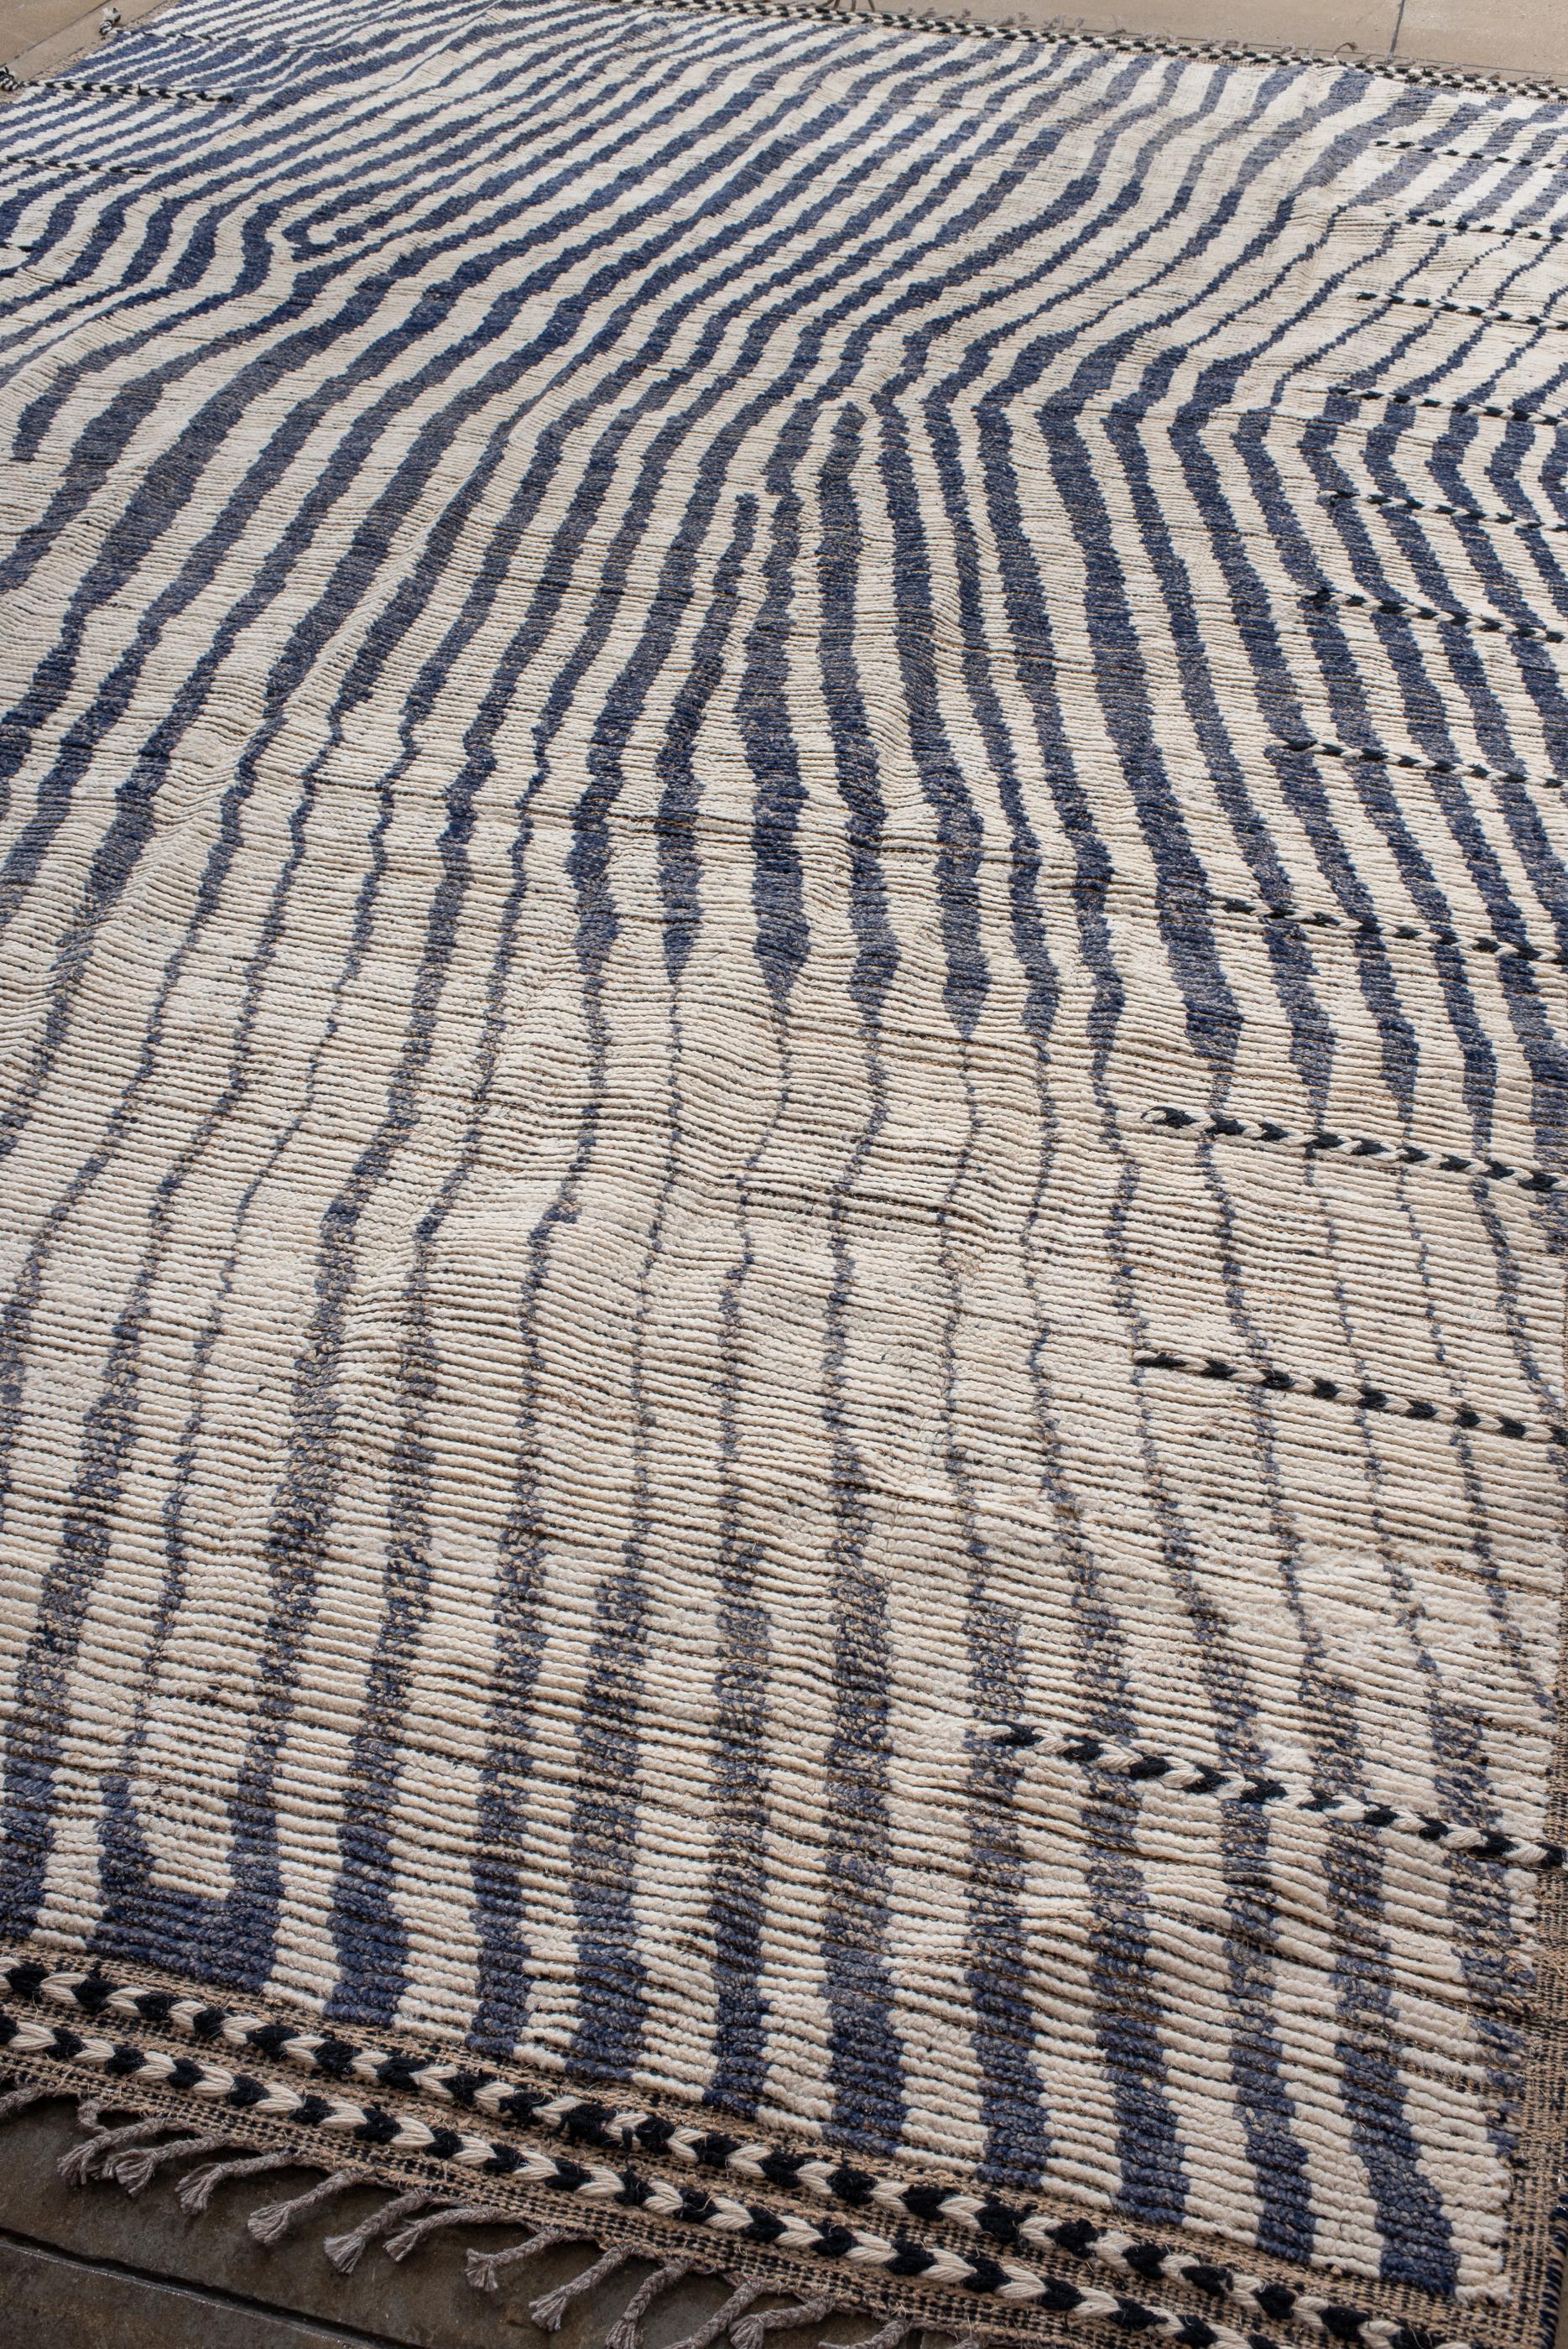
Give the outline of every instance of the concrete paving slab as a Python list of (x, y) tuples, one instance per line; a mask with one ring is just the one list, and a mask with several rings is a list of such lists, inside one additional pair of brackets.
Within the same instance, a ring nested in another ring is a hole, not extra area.
[[(100, 47), (101, 5), (83, 10), (80, 0), (0, 0), (0, 59), (17, 80), (39, 79), (63, 68), (70, 60)], [(127, 28), (146, 20), (171, 4), (171, 0), (118, 0), (122, 25)]]
[(88, 2349), (88, 2344), (113, 2344), (113, 2349), (210, 2349), (220, 2341), (225, 2349), (382, 2349), (372, 2334), (302, 2323), (228, 2295), (177, 2285), (109, 2264), (88, 2261), (0, 2233), (0, 2304), (5, 2305), (6, 2349)]
[[(1251, 47), (1307, 48), (1327, 52), (1345, 48), (1366, 57), (1385, 57), (1393, 47), (1399, 0), (1085, 0), (1082, 5), (1063, 9), (1019, 5), (1019, 0), (971, 0), (966, 12), (974, 18), (1202, 42), (1241, 42)], [(943, 13), (939, 1), (930, 13)]]
[(1474, 0), (1405, 0), (1395, 47), (1397, 58), (1456, 63), (1480, 69), (1568, 79), (1568, 8), (1563, 0), (1503, 0), (1503, 5), (1488, 7)]

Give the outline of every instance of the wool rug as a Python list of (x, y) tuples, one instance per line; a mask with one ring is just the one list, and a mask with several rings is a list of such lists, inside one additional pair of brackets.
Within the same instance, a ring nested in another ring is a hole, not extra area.
[(1562, 1640), (1568, 935), (1568, 101), (1529, 87), (802, 10), (553, 0), (187, 0), (11, 106), (0, 126), (4, 646), (3, 1813), (4, 2041), (12, 2101), (80, 2091), (90, 2128), (74, 2168), (205, 2198), (223, 2178), (312, 2163), (325, 2178), (256, 2219), (265, 2237), (366, 2177), (391, 2197), (344, 2251), (470, 2224), (485, 2284), (563, 2238), (649, 2260), (616, 2349), (686, 2268), (724, 2276), (739, 2349), (842, 2308), (961, 2338), (1536, 2349), (1554, 2313), (1565, 2096)]

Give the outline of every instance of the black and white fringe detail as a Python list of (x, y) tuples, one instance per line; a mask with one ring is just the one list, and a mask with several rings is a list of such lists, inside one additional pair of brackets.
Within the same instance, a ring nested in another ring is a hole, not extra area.
[[(90, 2068), (97, 2075), (182, 2089), (213, 2106), (282, 2117), (358, 2144), (450, 2159), (469, 2171), (670, 2219), (736, 2240), (814, 2255), (868, 2274), (960, 2289), (1010, 2307), (1036, 2307), (1180, 2343), (1187, 2349), (1274, 2349), (1256, 2332), (1152, 2305), (1141, 2296), (1151, 2283), (1172, 2279), (1255, 2322), (1298, 2324), (1349, 2349), (1470, 2349), (1469, 2343), (1368, 2313), (1293, 2283), (1267, 2279), (1085, 2219), (1063, 2220), (938, 2183), (910, 2185), (821, 2153), (795, 2153), (573, 2095), (538, 2091), (447, 2063), (393, 2054), (157, 1991), (139, 1991), (99, 1973), (15, 1962), (0, 1974), (18, 1996), (68, 2003), (85, 2016), (113, 2015), (295, 2063), (336, 2082), (350, 2078), (566, 2137), (575, 2148), (635, 2152), (817, 2195), (849, 2208), (874, 2206), (927, 2227), (946, 2226), (981, 2236), (988, 2250), (974, 2256), (760, 2206), (704, 2189), (644, 2178), (633, 2171), (514, 2147), (465, 2129), (435, 2127), (338, 2095), (315, 2095), (210, 2063), (0, 2012), (0, 2048)], [(1137, 2282), (1140, 2296), (1073, 2283), (992, 2254), (1017, 2247), (1055, 2253)]]
[(1498, 634), (1529, 641), (1559, 644), (1568, 641), (1568, 633), (1529, 623), (1517, 623), (1489, 615), (1473, 615), (1392, 597), (1374, 597), (1356, 591), (1341, 591), (1324, 585), (1301, 598), (1303, 610), (1320, 613), (1334, 609), (1357, 610), (1375, 615), (1435, 622), (1481, 634)]
[[(966, 16), (957, 18), (866, 5), (810, 5), (810, 0), (620, 0), (620, 5), (655, 5), (673, 12), (794, 20), (811, 24), (891, 26), (901, 31), (1012, 42), (1036, 42), (1097, 49), (1112, 55), (1142, 55), (1198, 63), (1210, 61), (1278, 68), (1282, 65), (1331, 64), (1341, 72), (1356, 70), (1419, 86), (1558, 98), (1563, 95), (1561, 84), (1539, 77), (1499, 75), (1442, 64), (1332, 55), (1300, 46), (1262, 47), (1243, 41), (1208, 41), (1122, 32), (1102, 32), (1061, 23), (1040, 26), (995, 23)], [(218, 36), (177, 31), (157, 36), (198, 39)], [(1380, 140), (1380, 146), (1414, 143)]]
[[(921, 2282), (994, 2299), (1009, 2308), (1040, 2307), (1064, 2317), (1102, 2321), (1190, 2349), (1265, 2349), (1259, 2336), (1094, 2285), (1081, 2286), (1007, 2259), (940, 2248), (794, 2210), (777, 2210), (705, 2188), (681, 2186), (628, 2168), (585, 2161), (465, 2130), (445, 2127), (346, 2097), (316, 2095), (207, 2062), (36, 2022), (0, 2011), (0, 2044), (10, 2055), (36, 2055), (89, 2070), (119, 2084), (180, 2089), (211, 2110), (234, 2110), (316, 2129), (360, 2147), (448, 2161), (475, 2178), (501, 2178), (607, 2209), (628, 2209), (736, 2242), (840, 2263), (872, 2279)], [(1384, 2349), (1428, 2349), (1408, 2327), (1371, 2326), (1358, 2336)]]
[(1499, 1184), (1510, 1184), (1532, 1195), (1546, 1196), (1563, 1187), (1565, 1178), (1539, 1167), (1519, 1167), (1501, 1160), (1433, 1150), (1417, 1144), (1342, 1134), (1330, 1129), (1303, 1133), (1271, 1120), (1245, 1119), (1227, 1114), (1201, 1114), (1169, 1105), (1160, 1105), (1142, 1111), (1140, 1123), (1168, 1130), (1191, 1133), (1196, 1139), (1244, 1140), (1261, 1143), (1286, 1145), (1308, 1158), (1333, 1157), (1342, 1160), (1376, 1161)]
[(992, 1730), (990, 1742), (1009, 1747), (1037, 1750), (1055, 1760), (1116, 1775), (1137, 1784), (1156, 1784), (1227, 1802), (1299, 1812), (1318, 1818), (1402, 1833), (1436, 1848), (1542, 1873), (1562, 1870), (1568, 1857), (1562, 1846), (1450, 1822), (1425, 1814), (1272, 1777), (1252, 1777), (1155, 1751), (1094, 1736), (1016, 1723)]
[(1215, 1356), (1196, 1356), (1160, 1349), (1136, 1350), (1132, 1359), (1140, 1369), (1160, 1372), (1174, 1372), (1241, 1386), (1252, 1386), (1272, 1393), (1294, 1393), (1310, 1399), (1344, 1403), (1390, 1417), (1439, 1424), (1526, 1442), (1542, 1442), (1568, 1448), (1568, 1428), (1552, 1422), (1528, 1422), (1509, 1414), (1465, 1404), (1396, 1396), (1381, 1389), (1354, 1381), (1297, 1375), (1253, 1362), (1240, 1363)]
[[(483, 2200), (452, 2199), (358, 2167), (339, 2167), (304, 2192), (251, 2209), (244, 2225), (253, 2240), (270, 2250), (306, 2222), (326, 2223), (329, 2206), (352, 2189), (379, 2189), (384, 2198), (357, 2226), (321, 2240), (322, 2253), (340, 2275), (352, 2272), (372, 2244), (400, 2264), (442, 2230), (499, 2227), (524, 2231), (524, 2239), (499, 2250), (469, 2249), (465, 2264), (468, 2281), (475, 2290), (493, 2292), (507, 2276), (556, 2247), (589, 2247), (597, 2257), (528, 2306), (529, 2320), (540, 2330), (555, 2331), (570, 2303), (639, 2253), (639, 2246), (599, 2243), (601, 2229), (534, 2224), (526, 2216)], [(73, 2185), (105, 2182), (135, 2196), (155, 2173), (221, 2147), (229, 2158), (184, 2168), (175, 2189), (180, 2206), (190, 2217), (205, 2213), (219, 2186), (324, 2164), (291, 2147), (254, 2154), (243, 2137), (180, 2135), (181, 2122), (162, 2115), (108, 2125), (102, 2116), (119, 2101), (95, 2094), (78, 2097), (78, 2116), (88, 2136), (57, 2162), (57, 2173)], [(762, 2349), (764, 2334), (776, 2327), (799, 2330), (836, 2315), (877, 2313), (861, 2295), (842, 2289), (748, 2315), (762, 2292), (790, 2289), (786, 2281), (736, 2275), (710, 2261), (667, 2260), (638, 2285), (605, 2337), (605, 2349), (642, 2349), (643, 2322), (657, 2301), (689, 2276), (711, 2274), (731, 2289), (720, 2309), (672, 2349), (704, 2349), (726, 2333), (733, 2349)], [(62, 2092), (54, 2087), (33, 2084), (0, 2095), (0, 2121)], [(857, 2349), (888, 2349), (916, 2324), (912, 2317), (897, 2316)], [(954, 2349), (986, 2349), (982, 2335), (949, 2321)]]

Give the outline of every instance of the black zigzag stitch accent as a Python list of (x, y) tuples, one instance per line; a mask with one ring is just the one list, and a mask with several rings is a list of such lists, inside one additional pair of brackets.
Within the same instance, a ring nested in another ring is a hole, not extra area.
[(1364, 610), (1374, 614), (1431, 621), (1479, 633), (1501, 634), (1526, 640), (1559, 644), (1568, 640), (1568, 633), (1527, 623), (1512, 623), (1488, 615), (1477, 616), (1390, 597), (1373, 597), (1355, 591), (1339, 591), (1324, 585), (1301, 598), (1304, 609), (1318, 611), (1338, 608)]
[(1568, 635), (1560, 627), (1537, 627), (1529, 620), (1493, 620), (1490, 614), (1466, 611), (1439, 611), (1436, 604), (1406, 604), (1404, 597), (1392, 595), (1358, 595), (1348, 587), (1314, 587), (1313, 594), (1303, 596), (1303, 609), (1312, 611), (1379, 611), (1400, 620), (1441, 620), (1445, 627), (1469, 627), (1480, 636), (1524, 636), (1532, 644), (1568, 644)]
[(1422, 1843), (1476, 1858), (1541, 1873), (1562, 1870), (1568, 1854), (1558, 1845), (1447, 1821), (1436, 1816), (1275, 1777), (1259, 1778), (1184, 1760), (1164, 1753), (1072, 1732), (1045, 1730), (1018, 1723), (992, 1732), (992, 1742), (1011, 1747), (1040, 1749), (1054, 1758), (1083, 1767), (1100, 1769), (1140, 1784), (1154, 1784), (1257, 1807), (1273, 1807), (1411, 1836)]
[(152, 167), (146, 165), (47, 157), (26, 154), (0, 155), (0, 169), (11, 168), (103, 174), (146, 174)]
[[(1325, 738), (1282, 738), (1280, 747), (1286, 750), (1348, 760), (1439, 776), (1458, 776), (1527, 786), (1533, 780), (1519, 770), (1496, 770), (1480, 763), (1423, 760), (1408, 754), (1390, 754), (1376, 747), (1351, 747)], [(1568, 788), (1564, 779), (1548, 775), (1532, 779), (1544, 786), (1556, 789)]]
[(1557, 427), (1568, 423), (1568, 413), (1535, 410), (1514, 405), (1462, 399), (1446, 400), (1408, 392), (1331, 385), (1327, 396), (1360, 401), (1375, 400), (1389, 406), (1398, 406)]
[[(359, 2080), (406, 2096), (433, 2096), (448, 2113), (494, 2115), (564, 2136), (576, 2147), (680, 2159), (713, 2173), (731, 2172), (858, 2208), (875, 2200), (925, 2226), (958, 2226), (1002, 2251), (1036, 2248), (1149, 2283), (1176, 2279), (1217, 2305), (1231, 2302), (1275, 2324), (1293, 2321), (1352, 2349), (1469, 2349), (1469, 2344), (1323, 2298), (1315, 2292), (1214, 2263), (1086, 2219), (1062, 2220), (948, 2186), (883, 2179), (831, 2154), (775, 2150), (713, 2130), (562, 2092), (530, 2090), (495, 2075), (466, 2074), (458, 2064), (358, 2046), (340, 2036), (233, 2013), (164, 1990), (139, 1991), (103, 1973), (15, 1961), (0, 1976), (18, 1999), (69, 2005), (80, 2017), (181, 2032), (206, 2046), (253, 2050), (272, 2064), (286, 2059), (331, 2081)], [(432, 2127), (379, 2108), (231, 2072), (225, 2067), (0, 2012), (0, 2047), (78, 2064), (117, 2078), (170, 2082), (240, 2109), (265, 2098), (269, 2112), (369, 2142), (462, 2158), (463, 2168), (635, 2206), (736, 2235), (992, 2294), (1178, 2340), (1187, 2349), (1273, 2349), (1263, 2337), (1033, 2271), (991, 2256), (940, 2252), (833, 2222), (765, 2210), (692, 2187), (677, 2188), (622, 2171), (493, 2142), (466, 2127)]]
[(240, 101), (235, 94), (178, 89), (137, 83), (120, 83), (54, 76), (31, 86), (42, 89), (63, 89), (81, 94), (106, 94), (186, 104), (205, 104), (224, 107), (236, 105)]
[(1287, 1144), (1309, 1158), (1331, 1156), (1349, 1160), (1382, 1160), (1387, 1164), (1512, 1185), (1528, 1193), (1545, 1196), (1563, 1187), (1565, 1177), (1539, 1167), (1519, 1167), (1500, 1159), (1428, 1149), (1408, 1142), (1397, 1143), (1321, 1130), (1306, 1134), (1270, 1120), (1249, 1120), (1223, 1114), (1202, 1115), (1173, 1106), (1160, 1105), (1142, 1112), (1142, 1123), (1192, 1133), (1206, 1139), (1244, 1140), (1272, 1144)]
[(1438, 516), (1552, 533), (1568, 533), (1568, 523), (1552, 522), (1501, 511), (1460, 506), (1443, 502), (1340, 488), (1322, 492), (1322, 503), (1352, 501), (1390, 512), (1431, 513)]
[(1399, 1396), (1359, 1381), (1293, 1374), (1281, 1370), (1210, 1356), (1191, 1356), (1167, 1349), (1136, 1350), (1132, 1360), (1142, 1370), (1185, 1374), (1241, 1386), (1253, 1386), (1273, 1393), (1293, 1393), (1392, 1417), (1452, 1426), (1467, 1432), (1489, 1433), (1517, 1441), (1537, 1441), (1568, 1448), (1568, 1428), (1554, 1422), (1527, 1422), (1511, 1414), (1472, 1406)]
[(1375, 146), (1417, 152), (1448, 159), (1482, 161), (1514, 168), (1562, 173), (1568, 169), (1568, 164), (1499, 154), (1483, 150), (1468, 150), (1435, 144), (1408, 138), (1385, 137), (1373, 141)]
[(1372, 916), (1357, 916), (1318, 909), (1306, 910), (1288, 903), (1259, 901), (1220, 895), (1208, 901), (1216, 910), (1253, 918), (1265, 925), (1314, 931), (1344, 931), (1358, 941), (1417, 943), (1493, 957), (1501, 968), (1514, 963), (1568, 968), (1568, 951), (1544, 948), (1531, 942), (1500, 938), (1489, 933), (1466, 937), (1450, 928), (1437, 928), (1405, 921), (1386, 921)]
[[(501, 2178), (603, 2206), (628, 2208), (706, 2231), (722, 2240), (785, 2249), (984, 2296), (1005, 2294), (1006, 2305), (1038, 2305), (1063, 2316), (1106, 2320), (1122, 2329), (1182, 2344), (1182, 2349), (1265, 2349), (1260, 2337), (1094, 2285), (1083, 2286), (985, 2251), (962, 2252), (794, 2211), (784, 2212), (709, 2189), (676, 2186), (632, 2168), (552, 2154), (463, 2128), (436, 2127), (376, 2104), (312, 2094), (195, 2057), (176, 2058), (130, 2042), (28, 2020), (0, 2009), (0, 2048), (88, 2069), (125, 2085), (171, 2085), (200, 2097), (202, 2109), (246, 2111), (259, 2105), (299, 2127), (374, 2148), (462, 2160), (464, 2177)], [(1383, 2344), (1382, 2328), (1365, 2337)]]
[(1555, 331), (1568, 331), (1568, 320), (1539, 313), (1523, 313), (1480, 304), (1467, 304), (1447, 299), (1409, 295), (1359, 288), (1354, 297), (1365, 303), (1377, 303), (1386, 306), (1405, 306), (1428, 312), (1464, 316), (1489, 322), (1512, 323)]
[(1462, 216), (1455, 218), (1437, 215), (1410, 215), (1411, 224), (1430, 226), (1447, 231), (1520, 238), (1531, 241), (1552, 243), (1563, 241), (1568, 231), (1562, 229), (1543, 230), (1521, 224), (1492, 223)]

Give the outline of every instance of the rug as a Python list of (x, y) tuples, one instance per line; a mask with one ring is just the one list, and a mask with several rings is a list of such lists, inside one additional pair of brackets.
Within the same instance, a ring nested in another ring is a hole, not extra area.
[(524, 2291), (541, 2243), (591, 2241), (590, 2278), (648, 2258), (615, 2349), (685, 2269), (723, 2276), (738, 2348), (857, 2309), (878, 2336), (1536, 2349), (1555, 2313), (1565, 2093), (1562, 1641), (1568, 957), (1568, 100), (1446, 76), (781, 8), (562, 0), (186, 0), (13, 103), (1, 124), (5, 773), (3, 2034), (11, 2102), (79, 2092), (89, 2127), (74, 2168), (202, 2200), (223, 2178), (314, 2164), (323, 2179), (255, 2222), (274, 2236), (363, 2177), (389, 2196), (352, 2251), (470, 2225), (475, 2281)]

